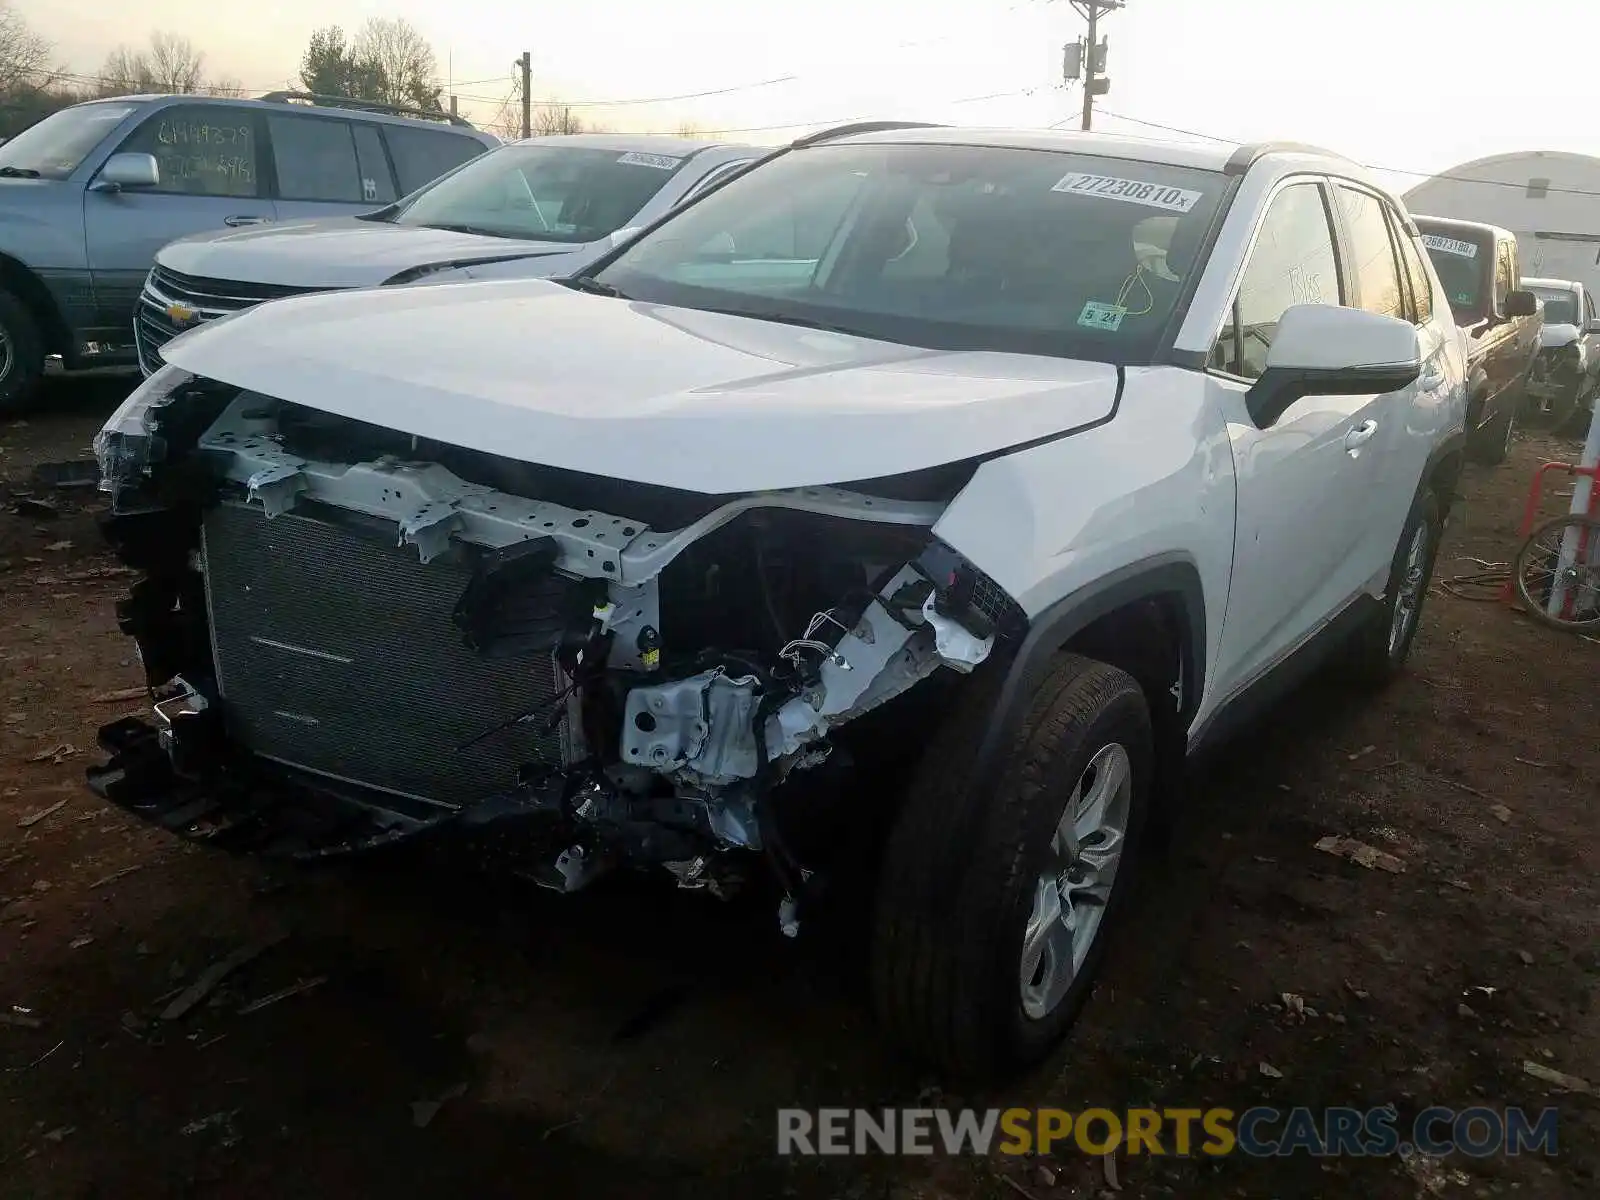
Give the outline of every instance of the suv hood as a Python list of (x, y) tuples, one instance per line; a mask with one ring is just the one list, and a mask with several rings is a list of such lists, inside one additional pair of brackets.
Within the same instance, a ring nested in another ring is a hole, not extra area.
[(1118, 370), (1104, 363), (1000, 353), (936, 351), (747, 318), (594, 296), (537, 279), (314, 295), (267, 304), (179, 336), (162, 349), (165, 359), (183, 370), (280, 399), (447, 443), (543, 465), (714, 495), (851, 482), (958, 462), (1100, 422), (1113, 414), (1119, 391)]
[(1580, 339), (1580, 329), (1574, 324), (1558, 323), (1542, 325), (1540, 332), (1540, 346), (1544, 349), (1560, 348)]
[(313, 289), (330, 289), (375, 286), (420, 268), (436, 267), (444, 269), (479, 263), (569, 254), (581, 248), (567, 243), (514, 240), (417, 226), (404, 226), (352, 217), (249, 227), (197, 234), (168, 244), (157, 254), (157, 262), (170, 270), (197, 277)]

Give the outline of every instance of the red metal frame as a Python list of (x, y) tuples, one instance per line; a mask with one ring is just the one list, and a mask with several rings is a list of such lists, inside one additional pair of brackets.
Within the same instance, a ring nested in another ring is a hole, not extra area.
[[(1535, 471), (1526, 502), (1519, 532), (1519, 545), (1530, 535), (1536, 522), (1546, 474), (1555, 471), (1575, 476), (1588, 476), (1592, 482), (1587, 513), (1592, 516), (1600, 516), (1600, 466), (1586, 467), (1563, 462), (1545, 462)], [(1502, 601), (1509, 605), (1515, 602), (1515, 584), (1513, 578), (1508, 577), (1501, 594)]]

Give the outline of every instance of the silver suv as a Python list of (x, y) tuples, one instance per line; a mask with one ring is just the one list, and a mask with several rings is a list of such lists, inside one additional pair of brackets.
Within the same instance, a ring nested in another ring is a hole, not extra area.
[(59, 354), (70, 369), (133, 361), (130, 332), (141, 287), (160, 247), (176, 238), (204, 230), (368, 210), (390, 203), (499, 142), (457, 118), (378, 106), (328, 108), (322, 98), (284, 91), (254, 101), (194, 96), (132, 96), (85, 103), (56, 112), (0, 146), (0, 414), (25, 405), (49, 355)]

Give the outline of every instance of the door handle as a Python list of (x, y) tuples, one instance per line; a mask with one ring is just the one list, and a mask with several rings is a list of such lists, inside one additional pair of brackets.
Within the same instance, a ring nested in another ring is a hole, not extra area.
[(1376, 421), (1369, 419), (1352, 429), (1346, 436), (1344, 440), (1344, 445), (1347, 450), (1354, 453), (1374, 436), (1377, 431), (1378, 425)]
[(269, 222), (269, 218), (263, 216), (247, 215), (231, 215), (224, 218), (224, 225), (231, 227), (238, 227), (255, 225)]

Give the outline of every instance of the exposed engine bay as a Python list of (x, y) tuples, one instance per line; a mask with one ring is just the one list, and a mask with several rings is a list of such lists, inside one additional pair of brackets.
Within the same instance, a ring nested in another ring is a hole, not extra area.
[[(849, 726), (938, 674), (969, 673), (1023, 628), (1022, 614), (1000, 588), (930, 532), (970, 465), (847, 487), (715, 497), (590, 476), (460, 449), (167, 370), (96, 439), (105, 488), (115, 496), (106, 534), (141, 578), (118, 610), (158, 697), (153, 723), (126, 719), (100, 731), (113, 759), (90, 775), (101, 794), (186, 836), (256, 834), (250, 848), (316, 856), (383, 844), (445, 826), (527, 828), (544, 849), (528, 873), (565, 892), (620, 864), (661, 866), (683, 885), (721, 890), (739, 877), (738, 851), (762, 851), (789, 893), (807, 868), (786, 849), (771, 797), (848, 747)], [(792, 896), (780, 918), (793, 931)]]

